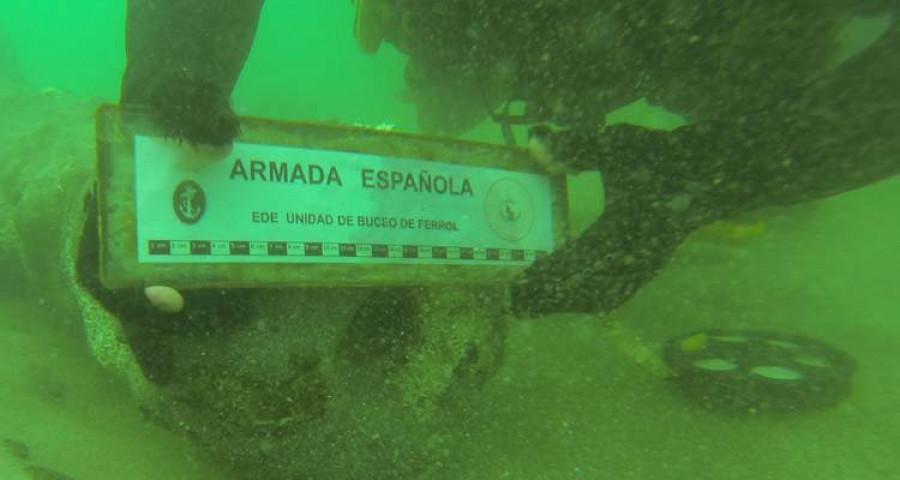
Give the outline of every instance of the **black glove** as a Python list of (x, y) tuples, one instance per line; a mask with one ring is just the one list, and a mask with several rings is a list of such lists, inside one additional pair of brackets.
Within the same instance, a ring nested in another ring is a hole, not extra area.
[(164, 135), (197, 144), (226, 146), (239, 134), (239, 122), (229, 104), (229, 98), (252, 45), (263, 0), (128, 0), (127, 5), (126, 38), (126, 68), (121, 91), (121, 103), (126, 106), (148, 106), (152, 108)]
[(149, 104), (164, 135), (170, 138), (187, 141), (193, 144), (203, 144), (215, 146), (229, 145), (240, 132), (239, 119), (230, 106), (228, 95), (213, 82), (199, 78), (190, 78), (186, 76), (176, 76), (164, 79), (157, 85), (149, 99)]

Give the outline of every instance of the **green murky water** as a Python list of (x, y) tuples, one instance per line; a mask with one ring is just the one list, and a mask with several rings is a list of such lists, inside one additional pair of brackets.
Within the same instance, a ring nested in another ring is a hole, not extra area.
[[(93, 163), (92, 109), (102, 101), (116, 102), (124, 65), (124, 5), (119, 2), (10, 1), (0, 4), (0, 156), (2, 285), (0, 297), (0, 478), (146, 479), (331, 478), (370, 478), (509, 479), (888, 479), (900, 477), (895, 447), (900, 441), (900, 371), (894, 365), (900, 341), (900, 280), (900, 215), (900, 180), (896, 177), (820, 201), (759, 213), (739, 227), (691, 235), (653, 281), (610, 315), (558, 314), (535, 320), (511, 319), (502, 335), (504, 360), (477, 389), (439, 403), (439, 410), (409, 424), (393, 395), (373, 396), (379, 406), (346, 403), (309, 422), (322, 434), (301, 434), (293, 444), (275, 428), (236, 439), (215, 433), (214, 421), (188, 416), (168, 398), (181, 398), (173, 388), (150, 404), (127, 379), (101, 366), (85, 337), (83, 317), (92, 315), (71, 299), (64, 278), (73, 261), (51, 237), (66, 237), (64, 210), (82, 193), (69, 194), (71, 176), (56, 174)], [(402, 99), (404, 55), (387, 45), (375, 57), (359, 53), (352, 31), (354, 9), (350, 2), (309, 2), (302, 6), (271, 0), (264, 9), (253, 50), (232, 98), (236, 112), (258, 116), (374, 125), (388, 123), (403, 131), (417, 131), (415, 109)], [(684, 398), (659, 372), (659, 359), (666, 340), (707, 327), (790, 332), (822, 340), (849, 353), (857, 363), (851, 396), (828, 408), (782, 414), (729, 415), (709, 411)], [(322, 349), (335, 333), (326, 326), (300, 331), (278, 325), (294, 317), (265, 316), (237, 334), (212, 329), (214, 340), (191, 337), (176, 346), (238, 365), (241, 351), (246, 364), (270, 371), (306, 364), (278, 364), (275, 341), (268, 350), (263, 335), (323, 337), (311, 343)], [(394, 335), (390, 320), (378, 319), (376, 327), (359, 327), (372, 341), (357, 340), (354, 359), (391, 361)], [(217, 412), (245, 411), (254, 387), (236, 391), (224, 380), (222, 397), (207, 408)], [(629, 121), (672, 128), (680, 120), (638, 104), (618, 115)], [(326, 378), (325, 383), (356, 382), (361, 393), (385, 383), (376, 369), (357, 376), (347, 372)], [(844, 33), (852, 44), (864, 45), (884, 26), (875, 22)], [(469, 138), (502, 143), (498, 126), (487, 122), (465, 134)], [(267, 402), (284, 402), (275, 386), (255, 386), (273, 394)], [(589, 181), (575, 204), (596, 198)], [(307, 311), (331, 322), (329, 309), (320, 305)], [(421, 452), (393, 438), (413, 434)]]

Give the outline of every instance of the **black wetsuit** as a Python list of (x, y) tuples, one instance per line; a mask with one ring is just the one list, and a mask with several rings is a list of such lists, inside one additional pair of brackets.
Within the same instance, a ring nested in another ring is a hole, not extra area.
[[(626, 125), (603, 129), (577, 127), (591, 109), (576, 104), (589, 96), (572, 92), (558, 97), (566, 106), (572, 129), (544, 136), (554, 156), (577, 169), (601, 169), (604, 175), (607, 207), (603, 217), (578, 238), (532, 266), (512, 288), (513, 309), (522, 316), (564, 311), (606, 312), (622, 304), (661, 268), (688, 233), (697, 227), (753, 209), (813, 200), (860, 187), (900, 172), (900, 98), (894, 88), (900, 72), (900, 34), (895, 24), (876, 44), (827, 75), (808, 83), (774, 83), (777, 94), (753, 98), (752, 108), (732, 109), (722, 117), (706, 116), (669, 134)], [(122, 102), (149, 104), (170, 110), (168, 117), (177, 117), (169, 130), (190, 140), (217, 143), (230, 140), (228, 99), (252, 44), (262, 0), (129, 0), (127, 48), (128, 64), (122, 91)], [(441, 66), (435, 59), (478, 67), (483, 61), (469, 58), (474, 50), (462, 43), (453, 46), (436, 37), (444, 31), (405, 19), (396, 23), (408, 29), (392, 40), (410, 54), (417, 65)], [(523, 61), (520, 74), (533, 76), (528, 92), (542, 92), (541, 77), (556, 86), (578, 86), (581, 73), (602, 75), (604, 70), (592, 69), (591, 56), (551, 50), (556, 37), (548, 37), (522, 51), (555, 64), (552, 76)], [(498, 21), (487, 23), (480, 45), (518, 45), (511, 37), (533, 11), (535, 28), (553, 24), (550, 7), (509, 13), (489, 3), (473, 8), (479, 2), (456, 0), (429, 14), (438, 19), (454, 19), (447, 10), (455, 5), (474, 13), (496, 12)], [(603, 42), (604, 17), (585, 19), (585, 26), (602, 37), (576, 40)], [(432, 58), (413, 35), (442, 45)], [(608, 68), (620, 68), (623, 76), (634, 69), (625, 55)], [(199, 116), (198, 126), (183, 128), (180, 123)], [(416, 8), (414, 2), (392, 0), (393, 5)], [(624, 25), (639, 25), (638, 18), (623, 16)], [(551, 8), (570, 8), (579, 2), (565, 1)], [(465, 43), (472, 33), (468, 30), (456, 40)], [(680, 60), (660, 57), (675, 68)], [(548, 36), (566, 30), (545, 28)], [(790, 67), (781, 70), (790, 81)], [(566, 53), (574, 64), (565, 66)], [(634, 41), (648, 41), (633, 33)], [(714, 7), (727, 14), (726, 5)], [(684, 37), (685, 46), (696, 39)], [(655, 62), (650, 51), (646, 62)]]
[(607, 312), (623, 303), (656, 274), (686, 235), (702, 225), (765, 207), (789, 205), (824, 198), (900, 174), (900, 98), (895, 81), (900, 72), (900, 29), (895, 24), (877, 43), (858, 56), (843, 63), (834, 73), (755, 112), (702, 122), (667, 133), (626, 125), (597, 129), (575, 129), (547, 135), (546, 142), (556, 158), (578, 169), (598, 169), (603, 172), (606, 191), (606, 211), (580, 238), (556, 250), (551, 257), (537, 262), (513, 288), (513, 303), (519, 314), (539, 314), (560, 311)]

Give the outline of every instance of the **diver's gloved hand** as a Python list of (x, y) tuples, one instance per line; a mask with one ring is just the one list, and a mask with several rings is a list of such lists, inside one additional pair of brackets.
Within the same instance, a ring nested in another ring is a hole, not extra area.
[(167, 77), (157, 85), (148, 99), (149, 106), (153, 109), (160, 126), (167, 137), (185, 141), (195, 145), (207, 145), (218, 147), (229, 145), (240, 132), (239, 119), (231, 108), (228, 95), (212, 81), (200, 78), (194, 78), (184, 75)]
[(127, 110), (130, 106), (138, 107), (140, 112), (148, 107), (162, 135), (182, 143), (196, 152), (218, 159), (225, 156), (230, 151), (233, 141), (240, 132), (239, 119), (230, 106), (228, 93), (214, 81), (185, 74), (175, 75), (162, 75), (154, 81), (137, 81), (135, 75), (127, 76), (123, 85), (121, 103)]
[(690, 198), (686, 196), (679, 169), (688, 167), (691, 160), (701, 160), (689, 151), (693, 136), (688, 130), (671, 132), (652, 130), (630, 125), (617, 125), (602, 129), (590, 128), (553, 132), (543, 126), (531, 131), (531, 151), (553, 165), (562, 164), (573, 170), (599, 169), (603, 172), (606, 203), (604, 214), (577, 239), (561, 246), (548, 257), (537, 260), (511, 287), (513, 310), (519, 316), (533, 316), (561, 312), (605, 313), (624, 303), (666, 263), (677, 246), (695, 225), (689, 216)]

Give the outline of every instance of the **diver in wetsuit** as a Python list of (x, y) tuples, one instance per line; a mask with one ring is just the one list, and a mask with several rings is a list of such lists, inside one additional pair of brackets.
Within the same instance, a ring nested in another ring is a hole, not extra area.
[[(864, 52), (837, 66), (828, 45), (853, 2), (788, 0), (776, 3), (693, 0), (622, 2), (600, 0), (450, 0), (426, 3), (416, 0), (357, 0), (356, 5), (376, 20), (358, 25), (371, 52), (381, 40), (393, 43), (410, 57), (406, 83), (425, 130), (447, 134), (459, 132), (493, 113), (508, 100), (526, 101), (525, 122), (555, 124), (559, 130), (535, 126), (532, 141), (545, 155), (574, 169), (603, 169), (607, 202), (604, 216), (577, 239), (530, 267), (512, 287), (512, 308), (522, 316), (564, 311), (605, 312), (623, 303), (658, 271), (688, 232), (701, 225), (752, 209), (816, 199), (890, 177), (900, 171), (900, 100), (893, 89), (900, 63), (896, 26)], [(436, 297), (422, 305), (420, 296), (444, 292), (410, 289), (362, 295), (360, 289), (323, 300), (315, 289), (221, 291), (216, 288), (185, 292), (186, 308), (178, 317), (150, 309), (141, 291), (106, 292), (98, 280), (88, 287), (118, 322), (144, 376), (161, 388), (162, 399), (146, 411), (211, 446), (222, 459), (248, 470), (251, 478), (362, 478), (414, 478), (409, 444), (441, 449), (430, 423), (425, 436), (400, 421), (418, 422), (417, 412), (434, 405), (452, 405), (465, 388), (495, 374), (502, 361), (507, 317), (502, 295)], [(253, 41), (261, 0), (129, 0), (126, 69), (121, 103), (152, 106), (168, 135), (196, 143), (227, 145), (239, 130), (228, 100)], [(602, 127), (604, 114), (642, 96), (686, 115), (692, 124), (669, 133), (625, 125)], [(97, 269), (97, 251), (80, 256), (81, 280)], [(373, 473), (373, 459), (384, 463), (386, 474)], [(356, 475), (342, 470), (359, 465)]]
[[(371, 3), (392, 4), (394, 9), (373, 9), (374, 24), (389, 25), (380, 35), (410, 56), (406, 77), (409, 97), (415, 100), (422, 126), (434, 132), (454, 133), (473, 126), (489, 115), (502, 122), (511, 118), (498, 108), (511, 101), (525, 102), (525, 112), (513, 122), (557, 124), (561, 132), (540, 125), (531, 130), (531, 144), (538, 152), (575, 170), (597, 169), (603, 173), (606, 207), (603, 216), (578, 238), (533, 264), (512, 288), (512, 306), (518, 315), (529, 316), (560, 312), (607, 312), (622, 304), (664, 266), (679, 243), (695, 228), (752, 210), (815, 200), (900, 174), (900, 96), (893, 86), (900, 71), (900, 29), (894, 19), (899, 7), (895, 1), (837, 1), (824, 3), (795, 0), (764, 5), (750, 1), (710, 2), (699, 0), (675, 0), (629, 4), (602, 0), (520, 1), (515, 2), (454, 0), (439, 8), (418, 8), (413, 0), (366, 0)], [(602, 126), (605, 114), (641, 97), (685, 115), (691, 124), (668, 132), (627, 125)], [(837, 37), (852, 15), (891, 15), (888, 30), (869, 48), (842, 62)], [(380, 36), (369, 32), (368, 45)]]
[[(543, 126), (532, 129), (532, 141), (554, 159), (575, 170), (600, 169), (604, 175), (607, 208), (603, 216), (579, 238), (532, 265), (512, 287), (513, 310), (523, 317), (564, 311), (606, 312), (622, 304), (664, 266), (679, 243), (695, 228), (751, 210), (818, 199), (896, 175), (900, 168), (900, 98), (892, 86), (900, 70), (900, 32), (895, 22), (873, 46), (838, 65), (829, 64), (836, 52), (827, 42), (850, 13), (890, 13), (894, 2), (782, 2), (774, 8), (746, 2), (669, 1), (633, 7), (601, 0), (522, 1), (452, 0), (427, 9), (410, 0), (357, 0), (357, 6), (375, 4), (382, 37), (410, 56), (407, 83), (425, 129), (451, 134), (468, 128), (507, 100), (525, 100), (530, 123), (551, 122), (565, 128), (555, 132)], [(225, 144), (238, 133), (238, 123), (227, 101), (251, 46), (262, 0), (130, 0), (128, 9), (127, 64), (121, 102), (152, 105), (169, 134), (199, 143)], [(668, 133), (624, 124), (600, 128), (604, 114), (641, 96), (688, 114), (691, 124)]]

